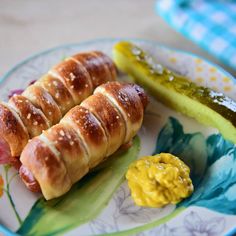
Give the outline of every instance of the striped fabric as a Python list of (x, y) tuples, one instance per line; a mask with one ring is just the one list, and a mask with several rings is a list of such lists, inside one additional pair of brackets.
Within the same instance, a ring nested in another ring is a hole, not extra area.
[(199, 0), (158, 0), (156, 4), (156, 11), (162, 17), (174, 28), (185, 36), (193, 41), (212, 54), (224, 63), (230, 66), (234, 69), (236, 69), (236, 0)]

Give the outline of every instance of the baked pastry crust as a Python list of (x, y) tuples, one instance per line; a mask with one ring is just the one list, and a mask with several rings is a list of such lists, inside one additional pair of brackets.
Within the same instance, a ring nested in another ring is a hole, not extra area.
[[(52, 68), (50, 71), (35, 83), (26, 88), (22, 95), (15, 96), (10, 99), (9, 103), (4, 105), (2, 104), (0, 108), (0, 126), (2, 129), (0, 133), (0, 137), (2, 140), (1, 151), (4, 152), (4, 150), (9, 149), (12, 157), (16, 157), (20, 155), (24, 147), (29, 139), (42, 133), (42, 131), (58, 123), (64, 114), (70, 110), (74, 106), (79, 104), (92, 93), (95, 88), (102, 83), (115, 80), (116, 76), (115, 70), (115, 66), (111, 59), (101, 52), (85, 52), (81, 54), (77, 54), (68, 58)], [(0, 155), (0, 163), (4, 163), (3, 162)]]
[[(89, 170), (93, 168), (114, 152), (121, 146), (131, 141), (138, 131), (142, 124), (144, 114), (144, 110), (147, 104), (147, 97), (145, 93), (139, 86), (125, 83), (115, 82), (109, 82), (102, 85), (95, 90), (94, 94), (84, 100), (81, 104), (71, 109), (62, 119), (59, 124), (52, 127), (39, 136), (32, 139), (23, 150), (20, 159), (23, 165), (20, 171), (20, 176), (26, 184), (31, 190), (35, 189), (38, 183), (38, 189), (42, 191), (44, 197), (48, 200), (62, 195), (68, 191), (74, 183), (81, 179)], [(34, 186), (32, 183), (27, 176), (27, 171), (29, 176), (33, 175), (35, 177)], [(54, 161), (56, 166), (52, 168)], [(46, 161), (44, 157), (48, 157)], [(53, 171), (58, 173), (51, 173)]]
[(26, 128), (23, 123), (16, 111), (7, 104), (5, 103), (0, 103), (0, 115), (1, 119), (0, 126), (0, 135), (2, 138), (9, 146), (11, 153), (12, 156), (19, 156), (22, 150), (27, 143), (29, 139), (29, 135)]

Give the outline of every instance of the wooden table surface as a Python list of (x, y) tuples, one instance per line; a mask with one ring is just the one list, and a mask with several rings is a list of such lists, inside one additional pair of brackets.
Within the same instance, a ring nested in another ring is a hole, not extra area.
[(0, 0), (0, 77), (17, 63), (33, 54), (43, 50), (63, 44), (73, 43), (77, 43), (98, 38), (105, 38), (126, 37), (139, 38), (153, 40), (165, 45), (197, 54), (206, 58), (220, 65), (230, 72), (236, 75), (236, 73), (220, 63), (208, 54), (168, 26), (154, 11), (155, 0), (120, 0), (116, 1), (108, 0), (40, 0)]

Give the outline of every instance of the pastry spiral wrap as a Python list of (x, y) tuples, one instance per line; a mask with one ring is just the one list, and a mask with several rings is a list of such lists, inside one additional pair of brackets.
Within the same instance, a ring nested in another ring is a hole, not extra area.
[[(24, 147), (27, 143), (29, 139), (41, 134), (43, 130), (45, 130), (58, 123), (64, 114), (70, 109), (76, 105), (80, 104), (85, 98), (92, 94), (93, 90), (99, 85), (105, 82), (115, 80), (116, 76), (116, 70), (114, 65), (110, 58), (101, 52), (95, 51), (85, 53), (81, 53), (68, 58), (51, 69), (47, 74), (43, 76), (35, 83), (26, 88), (22, 95), (16, 95), (11, 98), (8, 103), (0, 103), (0, 148), (3, 153), (6, 150), (10, 150), (11, 157), (16, 157), (20, 155)], [(3, 159), (7, 156), (3, 154), (0, 158), (0, 163), (4, 163)]]
[(108, 82), (95, 89), (94, 94), (87, 98), (79, 105), (71, 109), (63, 118), (60, 123), (52, 127), (33, 139), (27, 144), (22, 153), (20, 159), (23, 165), (20, 170), (20, 176), (30, 190), (41, 190), (45, 198), (48, 200), (62, 195), (68, 191), (74, 183), (81, 179), (89, 170), (97, 165), (114, 152), (122, 145), (130, 141), (135, 135), (141, 126), (143, 120), (144, 110), (147, 104), (147, 97), (143, 89), (137, 85), (127, 83), (113, 82)]

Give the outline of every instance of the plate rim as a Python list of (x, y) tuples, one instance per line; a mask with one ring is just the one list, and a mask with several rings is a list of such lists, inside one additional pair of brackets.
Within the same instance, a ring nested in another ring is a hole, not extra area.
[(194, 53), (187, 51), (168, 46), (164, 44), (158, 43), (157, 41), (153, 40), (137, 38), (130, 38), (122, 37), (114, 38), (116, 37), (112, 38), (100, 38), (89, 40), (84, 41), (77, 43), (73, 43), (63, 44), (53, 47), (51, 47), (45, 50), (42, 50), (32, 54), (24, 59), (17, 63), (6, 72), (0, 77), (0, 85), (2, 85), (7, 79), (13, 73), (19, 68), (33, 59), (34, 59), (43, 55), (57, 50), (63, 48), (67, 48), (75, 46), (81, 46), (98, 42), (102, 42), (106, 43), (106, 42), (127, 41), (131, 41), (142, 42), (146, 43), (151, 44), (154, 46), (162, 48), (169, 50), (195, 58), (198, 58), (204, 61), (215, 68), (227, 77), (235, 84), (236, 84), (236, 78), (229, 72), (224, 69), (219, 65), (214, 63), (207, 59)]
[[(51, 52), (56, 51), (62, 48), (67, 48), (77, 46), (82, 46), (98, 42), (108, 43), (120, 41), (133, 41), (150, 44), (154, 46), (154, 47), (158, 47), (177, 52), (178, 53), (186, 55), (194, 58), (198, 58), (202, 60), (212, 66), (216, 68), (220, 72), (230, 79), (235, 85), (236, 83), (236, 79), (232, 74), (228, 72), (219, 65), (214, 63), (207, 59), (194, 53), (179, 49), (162, 44), (154, 40), (135, 38), (120, 37), (108, 38), (104, 37), (106, 38), (100, 38), (89, 40), (82, 41), (77, 43), (73, 43), (63, 44), (43, 50), (34, 53), (17, 63), (6, 72), (0, 77), (0, 86), (5, 82), (7, 81), (8, 77), (12, 75), (15, 71), (29, 62), (34, 59), (41, 56)], [(1, 232), (7, 236), (18, 236), (20, 235), (14, 232), (13, 232), (7, 227), (0, 223), (0, 232)], [(236, 227), (230, 230), (230, 231), (226, 233), (226, 236), (230, 236), (235, 234), (236, 232)]]

